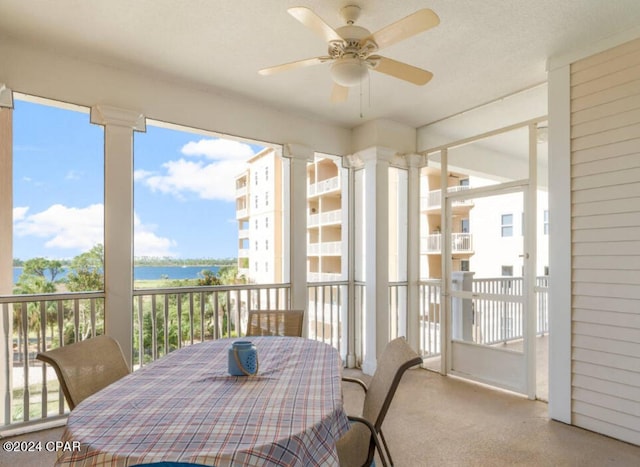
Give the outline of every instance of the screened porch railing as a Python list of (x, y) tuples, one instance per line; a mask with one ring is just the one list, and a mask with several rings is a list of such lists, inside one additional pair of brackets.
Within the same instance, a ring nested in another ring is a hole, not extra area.
[[(0, 355), (4, 355), (2, 429), (55, 419), (66, 412), (67, 408), (54, 371), (35, 359), (36, 352), (104, 333), (104, 292), (0, 296), (0, 306), (4, 347)], [(175, 349), (205, 340), (243, 336), (246, 329), (246, 317), (249, 309), (291, 309), (290, 284), (253, 285), (209, 286), (135, 290), (133, 294), (133, 367), (137, 368)], [(307, 336), (336, 347), (345, 362), (349, 351), (353, 353), (356, 365), (363, 361), (363, 317), (366, 309), (365, 284), (359, 281), (308, 282)], [(419, 282), (419, 352), (424, 357), (440, 356), (441, 280), (428, 280)], [(398, 282), (389, 284), (389, 336), (406, 335), (407, 283)], [(536, 286), (538, 309), (537, 334), (546, 334), (548, 330), (547, 277), (538, 277)], [(522, 335), (507, 326), (498, 326), (496, 334), (486, 333), (487, 338), (483, 343), (501, 342), (512, 339), (521, 339)], [(511, 281), (510, 287), (515, 291), (521, 278), (480, 279), (473, 285), (474, 290), (489, 287), (507, 287), (504, 281)], [(478, 304), (473, 312), (487, 315), (495, 304)], [(353, 310), (349, 311), (349, 303), (353, 303)]]

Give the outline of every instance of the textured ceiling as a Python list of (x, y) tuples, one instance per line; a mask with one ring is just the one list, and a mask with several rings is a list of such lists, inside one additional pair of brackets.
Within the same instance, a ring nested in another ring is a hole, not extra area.
[[(350, 127), (375, 118), (386, 118), (418, 127), (546, 81), (545, 63), (548, 57), (572, 51), (640, 25), (640, 0), (432, 0), (188, 0), (67, 0), (45, 1), (0, 0), (0, 35), (53, 48), (63, 53), (119, 67), (134, 68), (173, 80), (187, 80), (189, 86), (240, 95), (277, 108)], [(438, 27), (383, 50), (381, 54), (431, 71), (436, 76), (425, 86), (420, 87), (377, 73), (360, 89), (353, 89), (346, 104), (333, 104), (328, 101), (332, 85), (327, 64), (269, 76), (258, 76), (257, 69), (287, 62), (326, 54), (326, 44), (287, 13), (288, 6), (308, 6), (335, 28), (343, 24), (338, 12), (345, 4), (357, 4), (363, 8), (358, 24), (373, 32), (422, 8), (432, 8), (442, 21)]]

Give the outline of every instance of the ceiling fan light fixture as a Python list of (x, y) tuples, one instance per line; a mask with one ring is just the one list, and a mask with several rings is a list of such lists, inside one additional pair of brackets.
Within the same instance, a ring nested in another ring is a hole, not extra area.
[(346, 57), (335, 61), (330, 68), (330, 72), (335, 83), (347, 87), (352, 87), (358, 85), (368, 74), (368, 66), (365, 61), (355, 57)]

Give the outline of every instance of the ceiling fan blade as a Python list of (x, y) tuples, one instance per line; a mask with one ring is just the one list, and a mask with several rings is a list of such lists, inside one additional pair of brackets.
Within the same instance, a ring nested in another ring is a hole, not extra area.
[(329, 26), (326, 22), (310, 9), (305, 7), (292, 7), (287, 10), (290, 15), (291, 15), (307, 27), (320, 36), (327, 42), (336, 41), (341, 41), (343, 40), (334, 29)]
[(334, 83), (331, 96), (331, 102), (335, 103), (339, 103), (344, 102), (347, 100), (349, 88), (338, 84)]
[(370, 36), (360, 41), (361, 46), (365, 45), (368, 39), (375, 42), (379, 49), (392, 45), (438, 25), (440, 20), (436, 13), (429, 9), (422, 9), (404, 18), (381, 29)]
[(417, 85), (424, 85), (432, 79), (433, 75), (431, 72), (405, 63), (396, 61), (385, 57), (371, 56), (370, 58), (374, 64), (373, 66), (373, 70), (410, 82)]
[(264, 75), (271, 75), (280, 72), (303, 67), (321, 64), (331, 60), (331, 57), (316, 57), (314, 58), (306, 59), (279, 65), (262, 69), (258, 71), (259, 74)]

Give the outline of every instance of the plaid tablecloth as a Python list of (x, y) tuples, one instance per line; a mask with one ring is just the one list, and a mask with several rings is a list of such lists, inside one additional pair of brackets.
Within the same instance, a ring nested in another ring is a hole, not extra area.
[(257, 346), (260, 369), (256, 377), (234, 377), (227, 374), (228, 349), (234, 340), (221, 340), (202, 343), (180, 349), (129, 375), (79, 404), (69, 417), (62, 441), (80, 441), (80, 451), (59, 453), (58, 466), (124, 466), (164, 461), (174, 461), (219, 466), (323, 466), (338, 465), (335, 442), (348, 431), (349, 423), (342, 404), (341, 385), (341, 362), (335, 349), (323, 343), (302, 338), (282, 337), (255, 337), (250, 339)]

